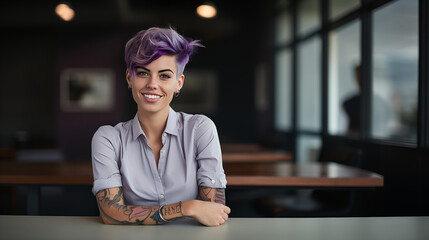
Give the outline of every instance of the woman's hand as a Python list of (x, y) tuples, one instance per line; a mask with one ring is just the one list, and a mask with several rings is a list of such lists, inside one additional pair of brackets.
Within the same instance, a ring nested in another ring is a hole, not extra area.
[(189, 216), (195, 218), (199, 222), (204, 225), (209, 226), (218, 226), (224, 224), (228, 218), (228, 214), (231, 212), (230, 208), (221, 204), (212, 202), (208, 202), (199, 200), (191, 200), (182, 203), (182, 208), (184, 216)]

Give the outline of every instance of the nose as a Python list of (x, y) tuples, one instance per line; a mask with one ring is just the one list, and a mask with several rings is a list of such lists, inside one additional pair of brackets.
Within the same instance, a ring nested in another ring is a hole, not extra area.
[(146, 87), (148, 89), (152, 90), (157, 89), (157, 81), (156, 77), (151, 75), (148, 80)]

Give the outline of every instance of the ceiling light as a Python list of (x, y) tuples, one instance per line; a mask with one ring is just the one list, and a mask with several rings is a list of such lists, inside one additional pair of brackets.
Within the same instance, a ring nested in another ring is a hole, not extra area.
[(198, 15), (204, 18), (212, 18), (216, 16), (217, 12), (215, 5), (212, 3), (204, 3), (197, 7), (196, 11)]
[(74, 11), (68, 4), (64, 3), (59, 3), (55, 9), (56, 14), (62, 19), (65, 21), (71, 21), (74, 17), (75, 13)]

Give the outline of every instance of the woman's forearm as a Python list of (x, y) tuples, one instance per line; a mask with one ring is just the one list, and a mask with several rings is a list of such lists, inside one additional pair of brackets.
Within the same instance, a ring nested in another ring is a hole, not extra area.
[[(216, 203), (214, 198), (199, 200), (191, 200), (167, 205), (159, 207), (157, 206), (138, 206), (126, 205), (124, 204), (122, 188), (118, 187), (103, 190), (97, 193), (96, 195), (101, 217), (104, 223), (109, 224), (135, 224), (148, 225), (161, 224), (185, 217), (192, 217), (199, 221), (202, 224), (208, 226), (218, 226), (222, 224), (227, 220), (230, 209), (226, 206)], [(216, 191), (210, 192), (209, 196), (214, 195)]]
[(200, 186), (199, 191), (199, 195), (202, 201), (207, 201), (219, 203), (225, 205), (225, 189), (220, 188), (216, 188), (204, 187)]
[(97, 201), (103, 222), (107, 224), (135, 224), (148, 225), (161, 224), (184, 217), (182, 214), (182, 202), (162, 206), (162, 210), (160, 206), (139, 206), (125, 205), (123, 201), (123, 194), (121, 188), (111, 188), (100, 191), (97, 195)]

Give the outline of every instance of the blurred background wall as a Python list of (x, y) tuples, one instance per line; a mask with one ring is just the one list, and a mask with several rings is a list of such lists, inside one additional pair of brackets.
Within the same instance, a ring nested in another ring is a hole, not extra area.
[[(125, 65), (123, 57), (125, 43), (138, 31), (154, 26), (175, 28), (178, 32), (188, 37), (201, 40), (204, 46), (192, 58), (185, 71), (187, 78), (181, 95), (172, 104), (174, 110), (205, 114), (215, 121), (222, 142), (255, 142), (271, 148), (291, 151), (296, 162), (316, 161), (320, 149), (327, 145), (360, 148), (365, 153), (360, 167), (382, 174), (385, 178), (385, 186), (375, 193), (371, 215), (428, 215), (429, 185), (429, 87), (427, 81), (429, 74), (429, 4), (424, 0), (274, 0), (240, 1), (216, 0), (217, 16), (209, 19), (198, 16), (195, 11), (200, 2), (163, 0), (155, 1), (131, 0), (71, 0), (67, 3), (75, 10), (75, 17), (70, 21), (65, 21), (55, 14), (55, 9), (61, 1), (52, 0), (42, 1), (0, 1), (0, 148), (15, 149), (18, 161), (90, 161), (90, 140), (99, 126), (129, 120), (136, 114), (136, 107), (125, 81)], [(111, 89), (100, 104), (90, 97), (107, 91), (94, 91), (87, 99), (83, 97), (88, 88), (86, 80), (80, 78), (89, 72), (93, 76), (108, 76), (107, 86), (95, 78), (93, 88), (98, 89)], [(346, 98), (360, 94), (362, 98), (354, 118), (360, 122), (358, 129), (350, 129), (343, 103)], [(41, 193), (59, 195), (70, 202), (78, 195), (93, 203), (93, 198), (88, 189), (51, 190)], [(62, 214), (61, 206), (52, 206), (48, 202), (45, 208), (46, 213)], [(76, 212), (74, 208), (64, 213), (93, 214), (97, 207), (90, 205), (88, 211)], [(377, 98), (386, 104), (378, 104)]]
[[(178, 32), (188, 37), (201, 40), (205, 47), (200, 49), (192, 58), (185, 72), (196, 73), (197, 77), (214, 75), (213, 88), (205, 88), (204, 93), (210, 92), (213, 96), (208, 108), (194, 108), (182, 104), (175, 107), (177, 111), (206, 114), (216, 122), (221, 137), (227, 141), (255, 141), (265, 126), (259, 126), (255, 108), (255, 73), (264, 53), (263, 46), (268, 34), (264, 26), (265, 19), (264, 4), (260, 1), (243, 4), (229, 1), (217, 1), (218, 15), (212, 19), (206, 19), (198, 16), (195, 12), (198, 3), (194, 1), (159, 1), (113, 0), (83, 1), (78, 0), (69, 2), (76, 12), (74, 17), (70, 22), (63, 21), (53, 12), (59, 1), (5, 1), (1, 3), (0, 25), (3, 36), (0, 41), (1, 60), (0, 111), (0, 145), (5, 146), (15, 146), (29, 148), (58, 148), (65, 159), (75, 159), (90, 158), (90, 139), (98, 127), (105, 124), (112, 125), (132, 118), (136, 112), (136, 107), (126, 87), (123, 54), (125, 44), (137, 31), (154, 26), (175, 28)], [(113, 106), (106, 110), (83, 109), (70, 111), (61, 107), (61, 73), (68, 69), (108, 69), (114, 72), (114, 81), (112, 98)], [(177, 101), (187, 97), (187, 86), (185, 81), (185, 87)], [(190, 84), (188, 92), (195, 91)], [(183, 99), (189, 103), (192, 99)], [(201, 101), (197, 97), (194, 102)]]

